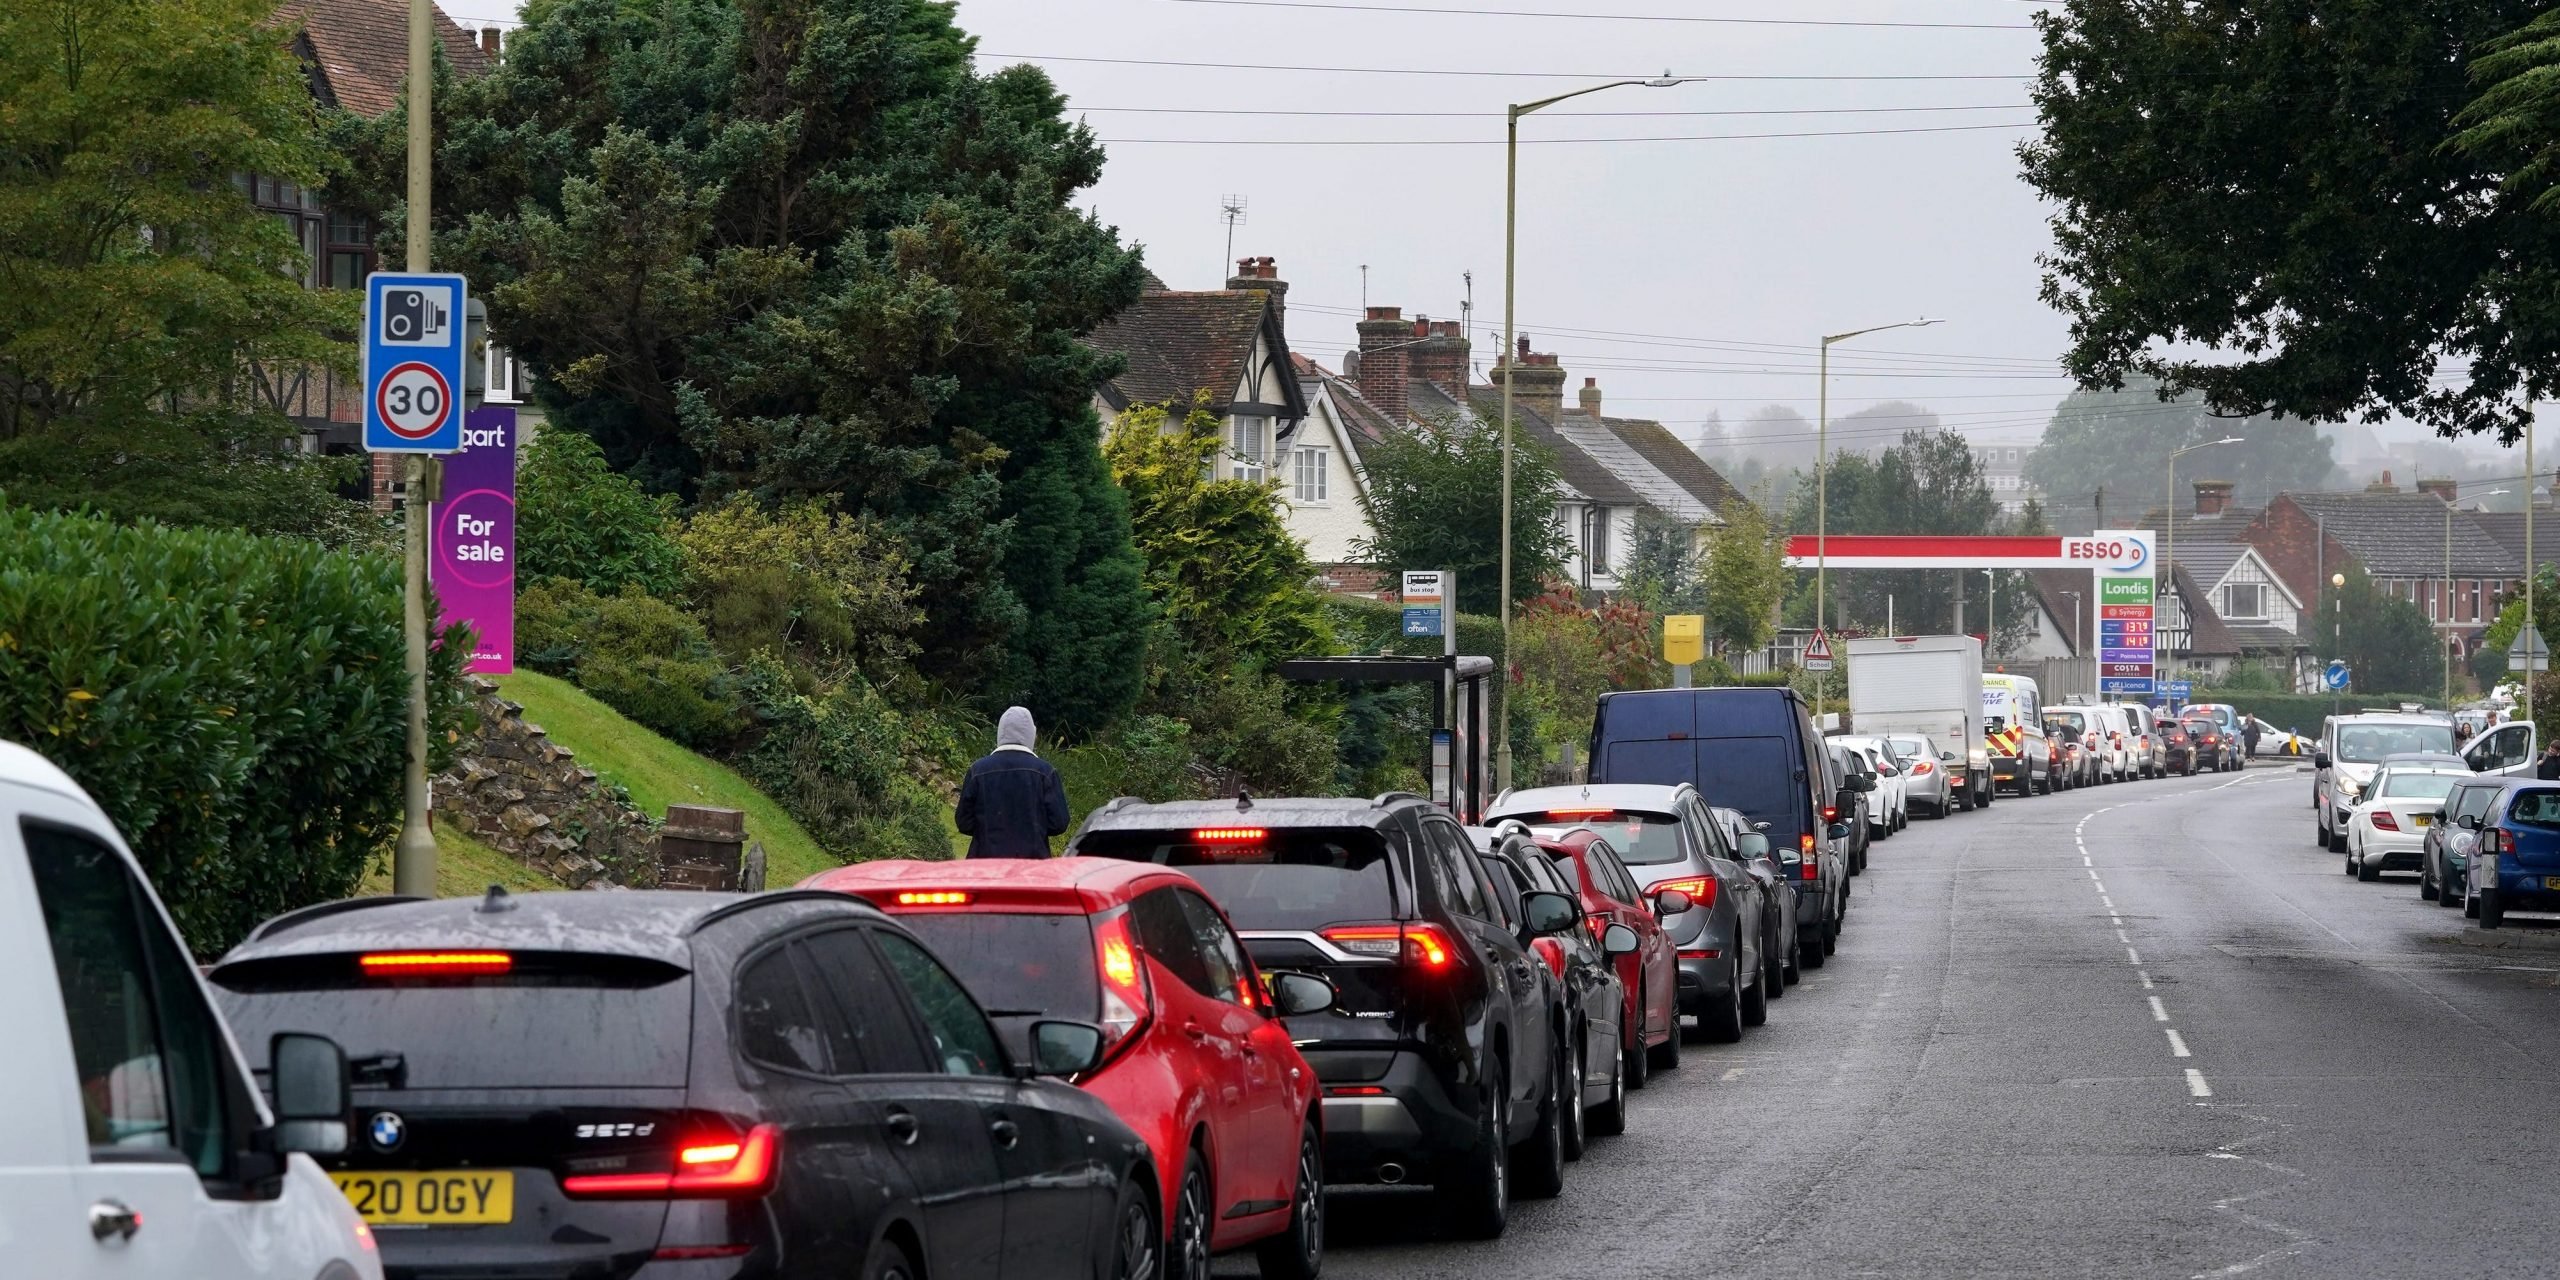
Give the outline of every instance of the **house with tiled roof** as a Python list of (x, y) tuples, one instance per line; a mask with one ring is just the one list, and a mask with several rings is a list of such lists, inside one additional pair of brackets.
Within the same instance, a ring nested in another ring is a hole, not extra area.
[(1225, 289), (1192, 291), (1155, 287), (1154, 277), (1136, 302), (1086, 336), (1091, 347), (1123, 357), (1125, 370), (1096, 390), (1095, 407), (1107, 427), (1136, 406), (1166, 406), (1179, 416), (1197, 402), (1220, 421), (1227, 450), (1217, 469), (1222, 478), (1269, 480), (1308, 410), (1301, 378), (1291, 360), (1285, 334), (1286, 282), (1280, 279), (1274, 258), (1244, 258)]
[(1381, 578), (1378, 570), (1350, 574), (1361, 544), (1375, 535), (1367, 508), (1367, 479), (1362, 460), (1363, 448), (1395, 428), (1359, 394), (1357, 386), (1298, 354), (1291, 357), (1308, 408), (1283, 459), (1281, 474), (1288, 526), (1324, 574), (1328, 589), (1374, 593)]
[(2174, 513), (2155, 508), (2146, 514), (2140, 526), (2170, 534), (2162, 549), (2196, 582), (2193, 598), (2221, 624), (2212, 643), (2236, 645), (2238, 653), (2249, 658), (2292, 662), (2308, 657), (2300, 631), (2306, 603), (2246, 538), (2264, 509), (2232, 504), (2233, 483), (2220, 480), (2192, 481), (2193, 504)]
[[(2385, 592), (2416, 603), (2462, 660), (2495, 616), (2502, 600), (2522, 580), (2523, 557), (2484, 529), (2471, 513), (2460, 510), (2458, 486), (2451, 480), (2425, 481), (2415, 490), (2400, 490), (2387, 470), (2362, 492), (2279, 493), (2249, 526), (2245, 538), (2299, 604), (2316, 619), (2333, 574), (2358, 565)], [(2319, 629), (2315, 620), (2305, 640), (2318, 649)]]

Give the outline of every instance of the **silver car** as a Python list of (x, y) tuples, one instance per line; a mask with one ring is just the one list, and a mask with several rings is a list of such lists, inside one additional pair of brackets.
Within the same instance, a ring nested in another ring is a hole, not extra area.
[(1929, 735), (1883, 734), (1883, 739), (1903, 762), (1903, 803), (1909, 813), (1923, 813), (1932, 818), (1944, 818), (1955, 804), (1955, 789), (1962, 777), (1963, 759), (1945, 749)]

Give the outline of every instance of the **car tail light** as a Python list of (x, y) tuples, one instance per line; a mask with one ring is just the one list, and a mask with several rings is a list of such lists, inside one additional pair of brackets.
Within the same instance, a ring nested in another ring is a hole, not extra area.
[(1561, 822), (1582, 819), (1603, 818), (1612, 816), (1618, 811), (1613, 807), (1552, 808), (1546, 813), (1550, 821)]
[(1327, 1096), (1360, 1097), (1381, 1097), (1389, 1095), (1389, 1090), (1385, 1086), (1367, 1085), (1328, 1085), (1323, 1088)]
[(1561, 979), (1564, 975), (1566, 957), (1561, 943), (1553, 937), (1539, 937), (1533, 940), (1534, 949), (1538, 952), (1554, 975)]
[(1925, 776), (1935, 771), (1935, 763), (1925, 760), (1921, 760), (1913, 763), (1910, 771), (1916, 776)]
[(2390, 811), (2377, 809), (2370, 813), (2369, 818), (2372, 825), (2376, 830), (2398, 832), (2399, 828), (2394, 815)]
[(1097, 918), (1093, 925), (1098, 973), (1102, 980), (1102, 1014), (1100, 1023), (1105, 1033), (1106, 1052), (1129, 1040), (1147, 1020), (1152, 1007), (1150, 984), (1140, 952), (1131, 937), (1127, 910), (1124, 906)]
[(677, 1148), (673, 1169), (667, 1171), (570, 1175), (560, 1180), (563, 1193), (578, 1198), (708, 1199), (755, 1199), (769, 1193), (775, 1180), (781, 1132), (775, 1125), (757, 1125), (742, 1137), (698, 1138)]
[(1454, 962), (1455, 950), (1450, 938), (1437, 926), (1424, 921), (1400, 924), (1354, 925), (1333, 926), (1322, 931), (1322, 936), (1344, 951), (1356, 955), (1385, 959), (1398, 959), (1407, 964), (1435, 971), (1447, 968)]
[(513, 958), (510, 953), (493, 951), (401, 951), (363, 954), (358, 961), (365, 976), (379, 978), (481, 976), (507, 973), (512, 969)]
[(1715, 959), (1720, 957), (1720, 951), (1716, 949), (1681, 949), (1678, 953), (1681, 959)]
[(1652, 886), (1649, 892), (1657, 897), (1665, 891), (1676, 890), (1686, 893), (1692, 899), (1692, 909), (1710, 909), (1715, 905), (1719, 883), (1713, 876), (1679, 878), (1660, 882)]
[(1825, 822), (1837, 821), (1838, 809), (1836, 805), (1827, 805), (1822, 808), (1822, 816)]
[(1198, 829), (1192, 832), (1193, 840), (1200, 843), (1228, 843), (1260, 841), (1267, 838), (1268, 830), (1263, 828), (1231, 827)]
[(2511, 838), (2503, 831), (2497, 828), (2489, 828), (2483, 832), (2478, 842), (2478, 848), (2482, 853), (2494, 855), (2512, 851)]
[(902, 907), (937, 906), (956, 906), (967, 905), (971, 900), (971, 895), (964, 891), (901, 891), (894, 896), (895, 905)]

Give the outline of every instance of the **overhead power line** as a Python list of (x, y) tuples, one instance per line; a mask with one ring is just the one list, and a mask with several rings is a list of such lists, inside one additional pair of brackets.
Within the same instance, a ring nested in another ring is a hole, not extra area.
[[(1637, 118), (1894, 114), (2034, 110), (2032, 102), (1933, 106), (1908, 106), (1627, 111), (1557, 111), (1541, 113), (1547, 118)], [(1168, 107), (1134, 107), (1070, 105), (1069, 112), (1085, 114), (1139, 114), (1324, 118), (1482, 119), (1504, 119), (1503, 111), (1393, 110), (1314, 110), (1247, 108)]]
[[(1473, 69), (1352, 67), (1294, 64), (1266, 64), (1133, 58), (981, 52), (975, 56), (1003, 61), (1046, 62), (1231, 70), (1378, 75), (1567, 80), (1647, 79), (1661, 75), (1659, 69), (1613, 72), (1506, 71)], [(2003, 81), (2022, 82), (2034, 78), (2030, 71), (1985, 74), (1712, 74), (1687, 77), (1701, 81), (1804, 82)]]
[(1169, 3), (1370, 13), (1657, 23), (1865, 28), (2033, 31), (2032, 23), (1906, 21), (1603, 13), (1582, 13), (1555, 11), (1421, 6), (1417, 5), (1343, 3), (1338, 0), (1165, 0)]
[[(1947, 133), (2031, 129), (2038, 127), (2035, 121), (2013, 123), (1702, 135), (1519, 139), (1518, 145), (1529, 146), (1789, 139)], [(1371, 139), (1127, 138), (1097, 138), (1104, 145), (1154, 145), (1372, 147), (1504, 146), (1504, 139)]]

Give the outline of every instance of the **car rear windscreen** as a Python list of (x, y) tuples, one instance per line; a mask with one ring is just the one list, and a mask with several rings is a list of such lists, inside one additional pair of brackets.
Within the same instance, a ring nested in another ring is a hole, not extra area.
[(1078, 841), (1075, 853), (1183, 868), (1209, 892), (1241, 930), (1312, 930), (1340, 922), (1400, 919), (1393, 859), (1383, 834), (1370, 828), (1238, 828), (1195, 830), (1137, 830), (1089, 832)]
[(2339, 726), (2337, 758), (2348, 763), (2372, 763), (2394, 754), (2425, 752), (2451, 753), (2454, 749), (2452, 726), (2448, 724), (2350, 724)]
[(2448, 797), (2455, 783), (2470, 775), (2439, 772), (2401, 772), (2393, 771), (2384, 777), (2377, 789), (2377, 799), (2443, 799)]
[(1771, 736), (1709, 739), (1698, 742), (1698, 789), (1708, 803), (1739, 810), (1756, 821), (1770, 821), (1791, 833), (1802, 820), (1802, 807), (1810, 793), (1806, 784), (1794, 780), (1799, 757), (1788, 739)]
[(685, 970), (671, 964), (629, 957), (515, 953), (510, 971), (461, 977), (383, 980), (367, 977), (353, 953), (256, 959), (223, 965), (210, 975), (223, 1013), (253, 1065), (263, 1069), (271, 1035), (290, 1031), (328, 1035), (354, 1060), (398, 1054), (406, 1088), (684, 1087), (691, 1034), (691, 981)]
[(2060, 711), (2048, 709), (2046, 719), (2048, 724), (2061, 724), (2067, 726), (2071, 733), (2086, 733), (2088, 729), (2085, 719), (2080, 713), (2072, 711)]
[(1100, 1011), (1100, 989), (1095, 948), (1089, 918), (1080, 914), (900, 913), (899, 921), (919, 937), (961, 979), (991, 1015), (1002, 1017), (1042, 1016), (1091, 1021)]
[(1507, 815), (1534, 822), (1533, 833), (1552, 838), (1585, 829), (1601, 837), (1626, 865), (1658, 865), (1680, 861), (1685, 854), (1678, 835), (1678, 820), (1670, 815), (1626, 810), (1573, 809), (1553, 811), (1542, 817), (1536, 811)]

